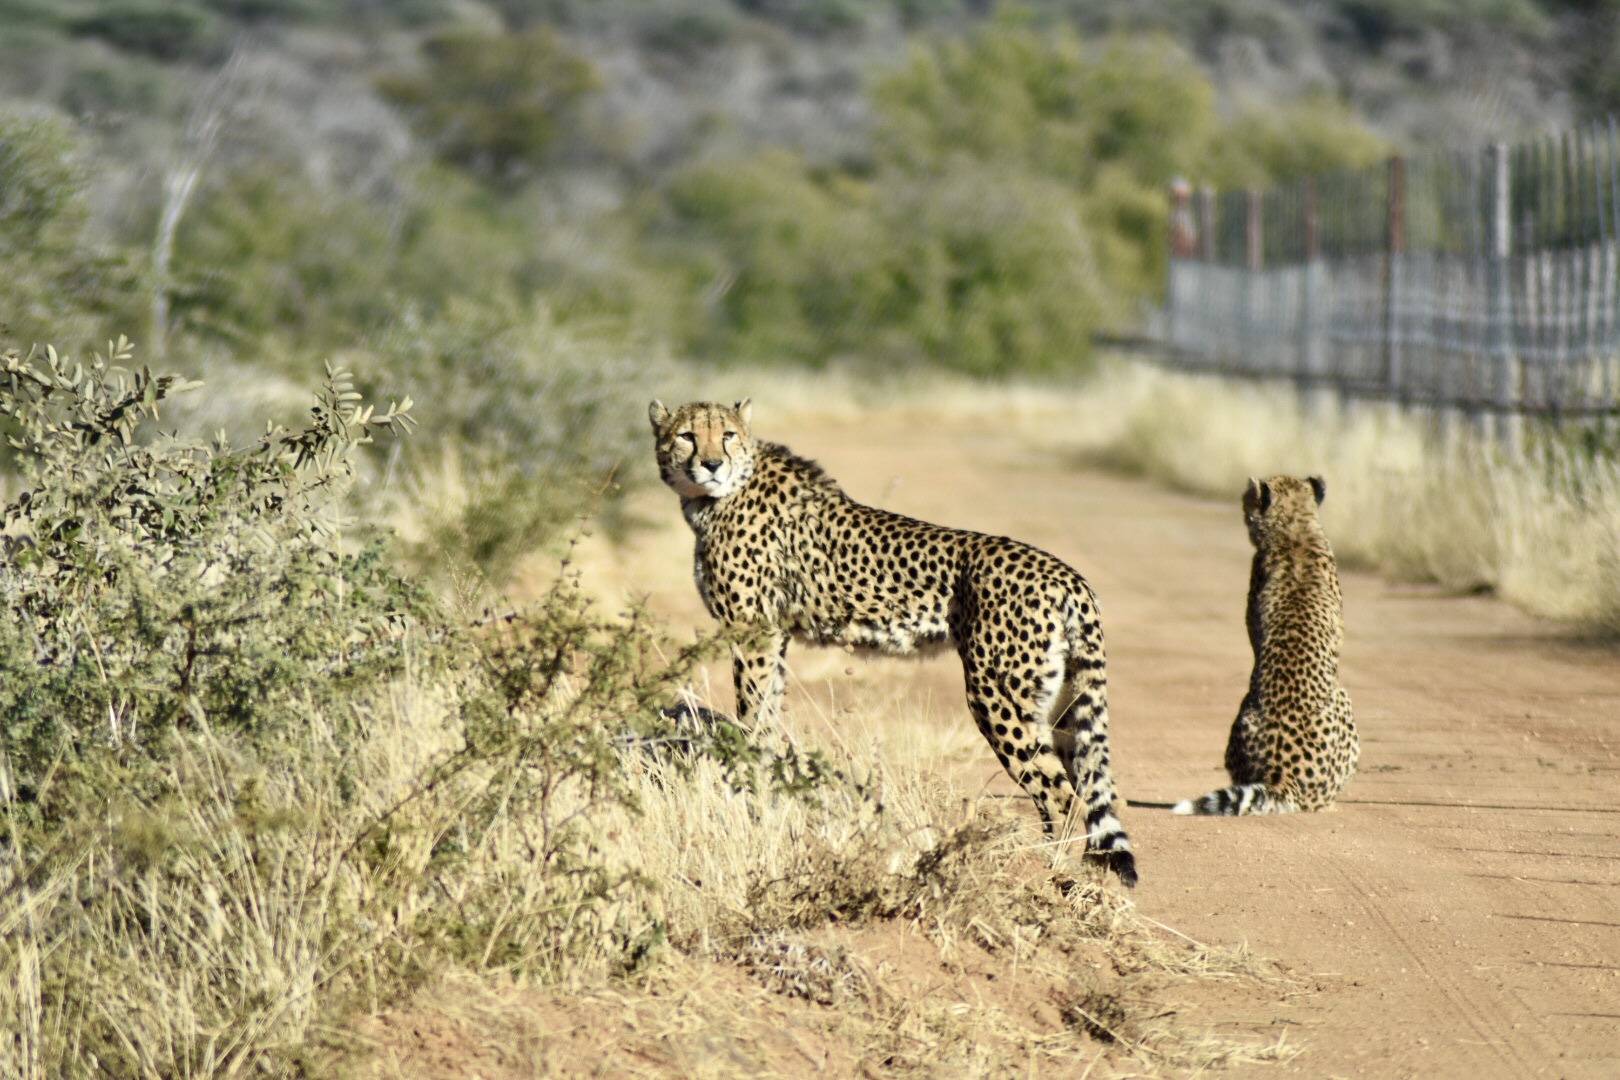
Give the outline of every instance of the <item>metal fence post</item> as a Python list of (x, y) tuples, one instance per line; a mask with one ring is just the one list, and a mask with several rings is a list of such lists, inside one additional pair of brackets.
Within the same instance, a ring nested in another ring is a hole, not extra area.
[(1517, 411), (1519, 403), (1518, 369), (1513, 332), (1514, 323), (1509, 264), (1511, 254), (1510, 159), (1507, 144), (1499, 142), (1487, 148), (1487, 193), (1488, 227), (1486, 270), (1486, 349), (1492, 371), (1492, 381), (1495, 437), (1504, 451), (1516, 455), (1522, 451), (1522, 423)]
[(1301, 197), (1302, 201), (1303, 263), (1300, 271), (1299, 368), (1302, 374), (1301, 387), (1307, 406), (1314, 409), (1322, 400), (1320, 383), (1324, 374), (1322, 342), (1319, 333), (1317, 307), (1317, 298), (1321, 290), (1317, 279), (1321, 271), (1320, 260), (1318, 203), (1316, 180), (1307, 176), (1302, 183)]
[(1173, 351), (1180, 351), (1185, 345), (1185, 314), (1183, 310), (1187, 287), (1187, 268), (1183, 263), (1194, 256), (1196, 248), (1196, 231), (1191, 208), (1191, 184), (1178, 176), (1169, 186), (1169, 253), (1166, 304), (1166, 337)]
[(1260, 338), (1262, 330), (1259, 308), (1261, 285), (1260, 275), (1263, 268), (1262, 195), (1258, 189), (1248, 189), (1245, 207), (1245, 263), (1243, 296), (1244, 302), (1242, 342), (1243, 355), (1253, 358), (1260, 355)]
[(1405, 403), (1402, 340), (1404, 332), (1401, 316), (1401, 290), (1405, 243), (1405, 189), (1406, 171), (1404, 157), (1394, 156), (1388, 162), (1386, 218), (1387, 224), (1383, 305), (1384, 380), (1387, 393), (1392, 399)]

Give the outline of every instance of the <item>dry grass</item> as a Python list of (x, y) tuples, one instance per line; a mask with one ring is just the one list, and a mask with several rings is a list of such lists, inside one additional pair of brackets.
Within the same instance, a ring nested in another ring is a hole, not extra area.
[[(819, 802), (732, 791), (706, 763), (682, 780), (660, 765), (635, 763), (641, 815), (608, 814), (593, 825), (606, 858), (639, 869), (658, 884), (641, 914), (665, 932), (667, 945), (653, 961), (628, 980), (581, 969), (564, 991), (458, 969), (413, 1001), (361, 1026), (370, 1055), (359, 1071), (370, 1076), (417, 1076), (435, 1056), (498, 1043), (512, 1049), (480, 1064), (483, 1075), (573, 1074), (738, 1076), (803, 1074), (806, 1069), (990, 1076), (1023, 1070), (1158, 1074), (1287, 1059), (1294, 1050), (1269, 1036), (1217, 1033), (1181, 1010), (1186, 993), (1226, 985), (1275, 998), (1283, 983), (1273, 970), (1241, 953), (1208, 948), (1140, 917), (1131, 902), (1091, 868), (1045, 842), (1023, 807), (962, 791), (945, 778), (955, 739), (923, 740), (912, 734), (884, 740), (849, 735), (835, 751), (853, 783), (834, 785)], [(873, 710), (842, 726), (853, 731), (888, 729), (893, 718)], [(919, 717), (907, 731), (952, 727), (935, 717)], [(783, 736), (809, 743), (812, 733), (789, 727)]]
[[(1205, 949), (1139, 917), (1118, 890), (1042, 839), (1025, 808), (954, 787), (948, 762), (963, 749), (938, 716), (891, 717), (881, 696), (868, 711), (801, 709), (776, 738), (803, 746), (823, 742), (845, 775), (810, 798), (733, 787), (711, 760), (684, 771), (632, 747), (615, 765), (629, 780), (629, 802), (595, 800), (586, 786), (565, 780), (544, 805), (489, 806), (503, 786), (491, 768), (436, 782), (434, 769), (461, 741), (455, 687), (407, 677), (381, 706), (338, 723), (315, 714), (285, 761), (254, 761), (205, 731), (186, 741), (169, 765), (177, 797), (156, 806), (112, 798), (103, 831), (77, 838), (84, 854), (43, 879), (24, 870), (39, 852), (0, 849), (0, 930), (14, 946), (0, 957), (0, 1020), (18, 1035), (0, 1042), (0, 1074), (47, 1077), (83, 1059), (80, 1040), (99, 1046), (99, 1067), (118, 1075), (232, 1076), (348, 1070), (370, 1075), (532, 1075), (537, 1071), (705, 1075), (796, 1075), (808, 1068), (998, 1076), (1009, 1068), (1158, 1072), (1273, 1059), (1288, 1049), (1263, 1037), (1216, 1034), (1175, 1011), (1185, 989), (1240, 982), (1265, 995), (1270, 974), (1240, 954)], [(634, 871), (644, 883), (591, 901), (569, 875), (536, 864), (537, 835), (566, 821), (586, 830), (576, 850), (610, 871)], [(401, 985), (426, 981), (411, 1007), (396, 1007)], [(44, 993), (42, 979), (72, 984), (73, 994)], [(337, 857), (358, 842), (364, 858)]]
[(1291, 389), (1172, 374), (1139, 364), (1114, 368), (1079, 400), (1105, 423), (1079, 432), (1068, 443), (1083, 459), (1138, 473), (1187, 491), (1237, 500), (1248, 476), (1322, 474), (1329, 482), (1323, 521), (1341, 559), (1410, 580), (1433, 581), (1457, 590), (1491, 589), (1523, 609), (1596, 633), (1620, 633), (1620, 463), (1555, 443), (1526, 458), (1507, 458), (1487, 441), (1462, 433), (1441, 439), (1428, 420), (1377, 404), (1342, 405), (1327, 399), (1308, 405)]

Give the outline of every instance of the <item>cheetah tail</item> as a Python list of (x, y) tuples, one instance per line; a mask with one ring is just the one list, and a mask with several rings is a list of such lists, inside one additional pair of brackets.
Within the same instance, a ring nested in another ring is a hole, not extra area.
[(1133, 853), (1128, 849), (1116, 849), (1099, 853), (1097, 857), (1102, 861), (1104, 866), (1115, 874), (1123, 886), (1134, 889), (1139, 880)]
[(1291, 800), (1271, 793), (1263, 784), (1247, 784), (1232, 786), (1214, 791), (1199, 798), (1183, 800), (1172, 807), (1172, 812), (1179, 815), (1213, 815), (1230, 816), (1287, 813), (1298, 809)]

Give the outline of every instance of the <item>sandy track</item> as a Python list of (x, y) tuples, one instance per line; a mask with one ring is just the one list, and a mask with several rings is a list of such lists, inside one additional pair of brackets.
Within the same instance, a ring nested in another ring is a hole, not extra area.
[[(1343, 671), (1363, 734), (1362, 768), (1335, 812), (1272, 819), (1186, 820), (1156, 807), (1225, 783), (1220, 756), (1251, 662), (1241, 616), (1250, 555), (1236, 504), (1211, 503), (1073, 466), (1030, 442), (1009, 444), (1003, 424), (926, 422), (896, 413), (860, 422), (801, 422), (768, 432), (829, 467), (855, 497), (943, 523), (1009, 534), (1041, 545), (1081, 568), (1101, 594), (1110, 658), (1115, 759), (1124, 792), (1136, 804), (1125, 817), (1140, 854), (1142, 911), (1205, 942), (1248, 945), (1298, 976), (1302, 990), (1283, 1003), (1238, 991), (1188, 1005), (1197, 1019), (1240, 1032), (1285, 1031), (1305, 1052), (1285, 1068), (1302, 1076), (1620, 1076), (1620, 649), (1580, 644), (1490, 598), (1449, 596), (1360, 573), (1343, 574), (1348, 634)], [(875, 692), (952, 724), (967, 725), (955, 661), (868, 661), (802, 649), (793, 655), (797, 705)], [(625, 553), (624, 574), (676, 619), (704, 622), (688, 574), (684, 532), (660, 530)], [(1013, 792), (988, 751), (961, 764), (993, 793)], [(673, 526), (677, 515), (671, 499), (646, 504)]]

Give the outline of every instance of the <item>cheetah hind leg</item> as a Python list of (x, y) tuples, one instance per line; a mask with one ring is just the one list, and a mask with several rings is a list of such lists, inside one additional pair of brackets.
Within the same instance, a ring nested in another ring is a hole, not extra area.
[(1225, 765), (1233, 784), (1195, 799), (1182, 800), (1171, 809), (1177, 815), (1237, 816), (1294, 812), (1299, 808), (1291, 798), (1269, 789), (1257, 779), (1263, 774), (1261, 748), (1257, 733), (1261, 718), (1256, 690), (1251, 687), (1242, 702), (1231, 729), (1225, 755)]
[(1111, 773), (1107, 743), (1108, 722), (1105, 685), (1098, 674), (1087, 680), (1073, 679), (1064, 690), (1062, 700), (1068, 703), (1054, 726), (1054, 742), (1079, 798), (1078, 812), (1082, 810), (1088, 856), (1098, 860), (1115, 873), (1126, 887), (1133, 887), (1139, 882), (1131, 843), (1118, 816), (1118, 798)]
[(1006, 692), (1004, 680), (966, 670), (968, 704), (982, 732), (1009, 776), (1024, 789), (1036, 805), (1045, 833), (1053, 836), (1066, 821), (1075, 802), (1075, 791), (1065, 764), (1053, 744), (1053, 733), (1048, 718), (1052, 701), (1028, 700), (1026, 696)]

